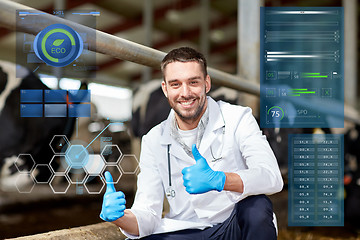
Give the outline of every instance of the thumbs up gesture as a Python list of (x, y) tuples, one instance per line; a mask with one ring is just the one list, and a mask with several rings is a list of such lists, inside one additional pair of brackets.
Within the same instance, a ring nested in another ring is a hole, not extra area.
[(110, 173), (111, 172), (105, 172), (105, 178), (107, 185), (106, 191), (103, 198), (102, 209), (99, 217), (105, 221), (107, 221), (111, 222), (116, 220), (124, 215), (124, 211), (126, 208), (125, 204), (126, 202), (124, 193), (120, 191), (116, 192), (116, 190), (113, 183), (113, 179)]
[(184, 183), (183, 183), (186, 188), (186, 191), (191, 194), (199, 194), (207, 192), (213, 190), (222, 191), (224, 187), (226, 176), (224, 172), (219, 171), (215, 171), (211, 169), (206, 160), (198, 151), (194, 143), (192, 147), (192, 152), (194, 157), (196, 161), (196, 164), (192, 166), (184, 168), (182, 171)]

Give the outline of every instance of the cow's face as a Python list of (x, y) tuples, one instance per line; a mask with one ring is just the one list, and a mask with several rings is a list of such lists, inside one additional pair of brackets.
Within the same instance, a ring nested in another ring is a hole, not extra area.
[(195, 128), (206, 108), (207, 104), (206, 93), (208, 93), (211, 87), (211, 81), (209, 75), (204, 76), (199, 63), (194, 61), (190, 62), (173, 62), (168, 64), (164, 70), (164, 80), (162, 83), (162, 89), (169, 102), (170, 106), (174, 109), (179, 127), (184, 130)]

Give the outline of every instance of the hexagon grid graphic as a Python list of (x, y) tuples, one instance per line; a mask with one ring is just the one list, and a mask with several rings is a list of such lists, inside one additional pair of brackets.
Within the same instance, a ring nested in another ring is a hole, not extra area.
[(49, 145), (52, 150), (54, 153), (55, 154), (65, 154), (66, 151), (71, 144), (70, 143), (65, 135), (54, 135), (54, 136), (50, 142)]
[(50, 167), (54, 173), (64, 173), (64, 174), (69, 170), (70, 166), (69, 167), (67, 160), (66, 162), (66, 157), (63, 155), (54, 155), (51, 160), (49, 164)]
[(68, 178), (69, 179), (71, 184), (83, 184), (87, 176), (87, 174), (84, 168), (82, 166), (79, 170), (79, 168), (70, 168), (68, 172), (66, 174)]
[(139, 163), (137, 158), (135, 155), (131, 154), (124, 154), (119, 163), (120, 168), (124, 174), (135, 174), (137, 171), (139, 167)]
[(71, 145), (66, 153), (66, 160), (71, 167), (71, 168), (78, 169), (83, 168), (87, 163), (89, 158), (89, 154), (88, 152), (83, 145)]
[(101, 155), (107, 164), (114, 164), (118, 163), (121, 158), (122, 154), (122, 153), (118, 146), (116, 145), (106, 145), (103, 149), (101, 153)]
[(39, 164), (35, 166), (35, 167), (31, 173), (31, 174), (34, 179), (36, 183), (49, 183), (49, 182), (53, 175), (53, 173), (49, 165), (45, 164)]
[(109, 182), (105, 181), (106, 183), (112, 183), (117, 184), (119, 181), (122, 175), (122, 173), (117, 165), (107, 165), (104, 169), (102, 174), (102, 178), (105, 180), (104, 173), (107, 171), (109, 171), (111, 174), (113, 178), (113, 182)]
[(87, 163), (84, 167), (84, 168), (88, 174), (93, 175), (100, 175), (102, 171), (105, 166), (105, 163), (101, 155), (89, 155), (89, 159)]
[(35, 162), (31, 155), (32, 154), (19, 154), (17, 158), (14, 163), (15, 166), (20, 173), (30, 173), (34, 167), (35, 166)]
[[(20, 194), (21, 193), (31, 193), (35, 185), (34, 179), (32, 177), (30, 173), (24, 173), (26, 174), (20, 173), (16, 179), (15, 184), (16, 187)], [(30, 178), (30, 182), (29, 180)]]
[(65, 194), (69, 188), (71, 184), (70, 185), (70, 181), (68, 178), (65, 174), (61, 174), (55, 173), (55, 174), (50, 181), (49, 185), (52, 190), (54, 194)]
[(89, 174), (84, 184), (85, 189), (86, 189), (89, 194), (100, 194), (103, 189), (104, 189), (105, 183), (102, 177), (98, 175), (93, 175)]

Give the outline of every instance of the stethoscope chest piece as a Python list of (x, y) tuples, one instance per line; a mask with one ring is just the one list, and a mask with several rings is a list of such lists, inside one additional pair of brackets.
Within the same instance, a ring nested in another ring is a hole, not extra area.
[(176, 194), (175, 193), (175, 189), (174, 191), (170, 185), (166, 190), (166, 196), (169, 198), (174, 198)]

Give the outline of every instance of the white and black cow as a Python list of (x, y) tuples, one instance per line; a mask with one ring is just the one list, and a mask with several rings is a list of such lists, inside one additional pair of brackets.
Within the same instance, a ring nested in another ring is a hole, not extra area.
[[(8, 62), (0, 61), (0, 179), (1, 187), (5, 189), (14, 184), (18, 172), (14, 164), (19, 154), (31, 154), (36, 164), (48, 164), (53, 154), (49, 144), (54, 135), (65, 135), (69, 138), (74, 128), (74, 118), (51, 118), (39, 117), (35, 118), (29, 117), (20, 117), (20, 89), (49, 89), (34, 73), (14, 64)], [(17, 164), (20, 169), (25, 171), (29, 169), (33, 164), (26, 159), (18, 159)]]

